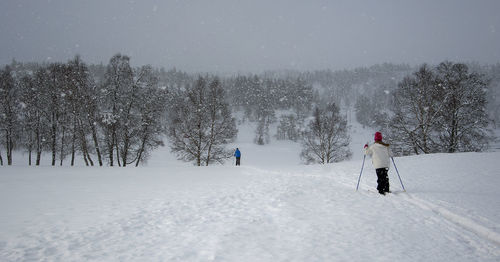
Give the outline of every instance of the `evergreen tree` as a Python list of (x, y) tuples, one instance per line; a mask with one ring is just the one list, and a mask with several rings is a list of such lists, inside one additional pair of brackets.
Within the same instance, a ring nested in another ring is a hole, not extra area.
[(255, 142), (256, 144), (263, 145), (269, 143), (270, 139), (269, 132), (269, 127), (271, 123), (275, 122), (275, 110), (273, 101), (268, 89), (266, 89), (266, 86), (262, 85), (257, 77), (253, 80), (256, 90), (259, 90), (255, 94), (253, 105), (255, 106), (254, 112), (257, 123)]
[(372, 104), (370, 100), (367, 96), (362, 95), (361, 94), (356, 101), (355, 106), (355, 113), (357, 121), (365, 127), (366, 126), (372, 126), (373, 124), (373, 112), (375, 111)]
[(313, 97), (313, 91), (312, 86), (305, 81), (300, 78), (298, 78), (291, 83), (291, 90), (286, 90), (286, 92), (291, 92), (291, 98), (292, 96), (290, 108), (292, 108), (295, 112), (299, 118), (302, 118), (309, 114), (312, 105)]
[(288, 114), (290, 115), (285, 115), (281, 116), (279, 126), (278, 124), (276, 138), (279, 140), (287, 140), (296, 141), (300, 139), (301, 135), (301, 129), (303, 125), (303, 120), (297, 117), (293, 114)]

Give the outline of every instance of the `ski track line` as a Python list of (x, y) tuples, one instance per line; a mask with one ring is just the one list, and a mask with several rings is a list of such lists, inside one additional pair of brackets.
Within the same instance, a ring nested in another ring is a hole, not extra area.
[(425, 200), (417, 198), (407, 193), (404, 198), (409, 202), (423, 209), (432, 211), (440, 215), (451, 222), (460, 226), (478, 235), (479, 236), (492, 242), (499, 246), (500, 246), (500, 234), (497, 233), (485, 227), (466, 217), (457, 214), (447, 209), (429, 202)]
[[(444, 218), (453, 223), (461, 227), (474, 233), (482, 238), (494, 243), (495, 245), (500, 246), (500, 234), (483, 226), (469, 218), (463, 216), (453, 212), (441, 206), (433, 204), (428, 201), (415, 197), (409, 194), (405, 191), (396, 191), (394, 195), (403, 195), (405, 200), (425, 210), (429, 210), (435, 213), (440, 215)], [(294, 173), (290, 173), (287, 175), (296, 176), (306, 176), (326, 179), (331, 178), (323, 175), (317, 175), (309, 174), (307, 175)], [(279, 172), (252, 167), (248, 169), (252, 169), (261, 173), (276, 174), (283, 174)], [(346, 185), (345, 181), (338, 181)], [(378, 194), (378, 192), (374, 192)]]

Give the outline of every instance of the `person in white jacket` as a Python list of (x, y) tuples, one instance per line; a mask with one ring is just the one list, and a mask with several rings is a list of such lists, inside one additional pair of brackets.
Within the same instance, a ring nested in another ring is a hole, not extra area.
[(373, 165), (376, 170), (377, 178), (378, 176), (377, 182), (378, 184), (377, 189), (380, 194), (385, 195), (385, 193), (390, 193), (389, 187), (389, 183), (388, 174), (390, 163), (391, 152), (389, 148), (389, 144), (384, 143), (382, 140), (383, 138), (381, 132), (376, 132), (374, 137), (375, 143), (369, 146), (366, 143), (364, 147), (365, 151), (365, 155), (371, 156)]

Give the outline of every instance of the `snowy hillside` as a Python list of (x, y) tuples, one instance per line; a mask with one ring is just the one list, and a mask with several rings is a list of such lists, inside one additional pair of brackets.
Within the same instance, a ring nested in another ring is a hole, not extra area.
[[(195, 167), (178, 162), (164, 149), (158, 151), (145, 168), (29, 167), (16, 166), (0, 168), (0, 261), (347, 261), (498, 261), (500, 257), (500, 173), (497, 162), (500, 157), (499, 152), (483, 153), (443, 154), (395, 158), (408, 194), (403, 192), (393, 168), (390, 172), (391, 188), (395, 193), (385, 196), (375, 193), (376, 177), (370, 162), (366, 161), (359, 192), (354, 191), (362, 162), (361, 153), (353, 150), (354, 160), (337, 164), (304, 166), (298, 164), (299, 144), (276, 141), (263, 147), (251, 143), (252, 128), (242, 128), (236, 144), (243, 152), (242, 167), (226, 166)], [(356, 127), (359, 133), (353, 133), (353, 148), (359, 148), (372, 133)]]

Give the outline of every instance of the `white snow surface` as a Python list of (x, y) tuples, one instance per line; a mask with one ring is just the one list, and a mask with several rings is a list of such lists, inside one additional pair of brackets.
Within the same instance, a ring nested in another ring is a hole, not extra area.
[(353, 160), (325, 165), (301, 165), (299, 161), (300, 144), (272, 140), (271, 144), (259, 146), (252, 143), (253, 130), (249, 125), (240, 132), (237, 142), (230, 147), (239, 147), (242, 152), (242, 166), (236, 167), (232, 161), (220, 166), (196, 167), (178, 161), (164, 148), (155, 152), (148, 166), (136, 168), (86, 167), (28, 167), (18, 162), (12, 167), (0, 167), (0, 261), (500, 261), (500, 189), (499, 152), (446, 154), (437, 154), (394, 158), (407, 192), (403, 191), (394, 167), (389, 172), (392, 194), (383, 196), (376, 193), (376, 175), (367, 157), (358, 192), (356, 186), (362, 163), (361, 145), (372, 138), (372, 132), (358, 128), (358, 133), (353, 133)]

